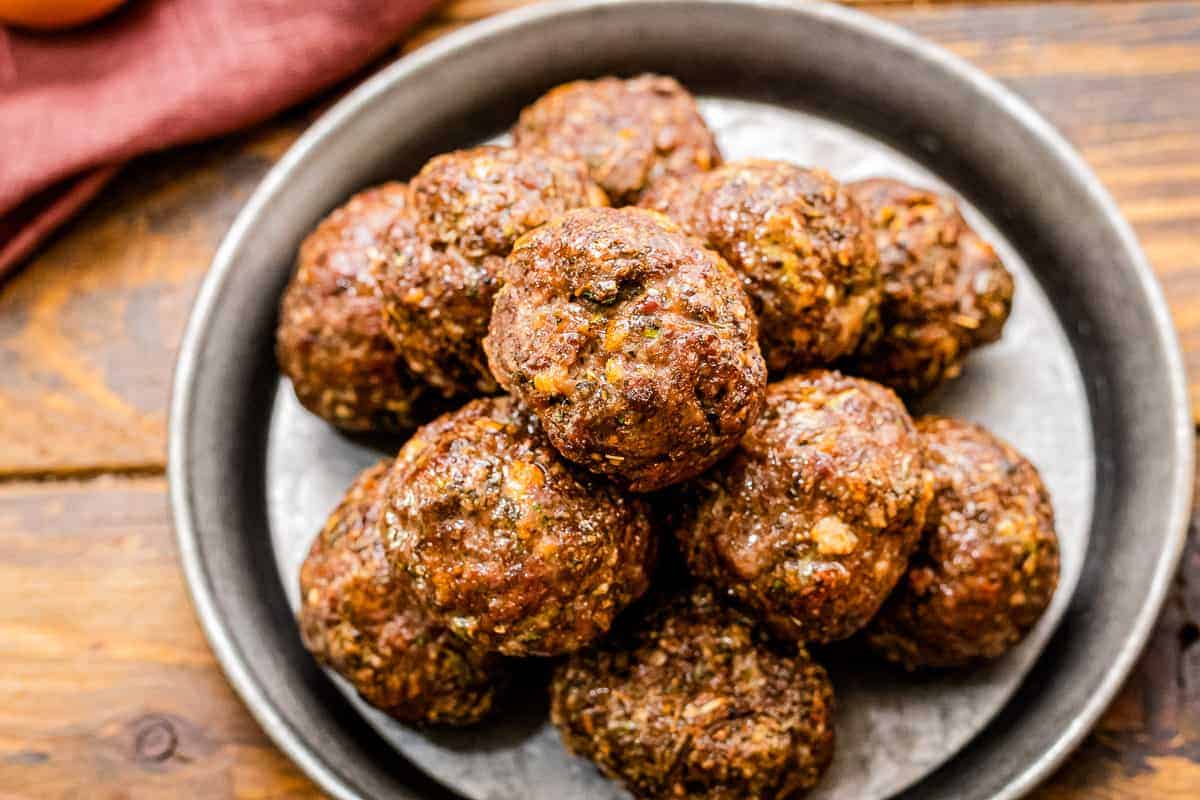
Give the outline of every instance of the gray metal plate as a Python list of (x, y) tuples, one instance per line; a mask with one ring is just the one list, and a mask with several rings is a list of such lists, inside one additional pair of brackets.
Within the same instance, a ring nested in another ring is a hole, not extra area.
[[(979, 212), (963, 203), (969, 221), (998, 249), (1018, 280), (1013, 314), (1001, 342), (974, 355), (964, 377), (924, 403), (925, 409), (979, 421), (1017, 446), (1040, 468), (1053, 496), (1062, 544), (1062, 579), (1053, 606), (1034, 633), (1013, 652), (991, 666), (936, 680), (916, 680), (869, 663), (836, 663), (831, 670), (837, 691), (838, 750), (832, 769), (812, 797), (824, 800), (875, 800), (899, 792), (948, 759), (986, 724), (1010, 696), (1037, 656), (1067, 604), (1081, 570), (1090, 527), (1095, 475), (1089, 409), (1077, 363), (1054, 310), (1018, 253)], [(410, 729), (361, 703), (344, 682), (338, 682), (366, 718), (390, 743), (431, 774), (473, 800), (558, 800), (564, 797), (624, 798), (629, 796), (563, 749), (552, 726), (539, 714), (520, 714), (517, 721), (497, 720), (468, 731), (422, 732)], [(312, 539), (354, 475), (380, 458), (380, 450), (342, 436), (299, 407), (286, 381), (282, 382), (271, 417), (266, 478), (272, 544), (292, 609), (298, 608), (298, 570)], [(953, 188), (896, 150), (847, 127), (804, 113), (759, 102), (709, 96), (700, 102), (727, 159), (760, 156), (819, 166), (846, 180), (883, 175), (953, 192)]]

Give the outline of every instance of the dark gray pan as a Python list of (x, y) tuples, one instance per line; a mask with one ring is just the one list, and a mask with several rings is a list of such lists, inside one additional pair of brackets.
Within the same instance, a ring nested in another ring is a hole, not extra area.
[[(1009, 244), (1052, 310), (1086, 394), (1092, 449), (1079, 463), (1089, 499), (1086, 561), (1061, 623), (1015, 697), (962, 752), (902, 795), (914, 798), (996, 798), (1022, 795), (1063, 759), (1104, 709), (1145, 642), (1177, 562), (1190, 506), (1192, 435), (1183, 370), (1165, 304), (1136, 243), (1106, 194), (1069, 146), (1024, 103), (975, 70), (919, 39), (869, 17), (837, 7), (752, 2), (681, 0), (677, 2), (574, 2), (515, 12), (453, 35), (387, 69), (337, 105), (305, 135), (265, 180), (234, 224), (202, 288), (182, 346), (172, 407), (170, 463), (172, 498), (184, 565), (201, 621), (228, 676), (270, 736), (328, 791), (339, 797), (447, 797), (445, 773), (427, 777), (389, 746), (315, 667), (298, 642), (276, 561), (267, 507), (267, 447), (307, 429), (278, 410), (272, 336), (277, 300), (299, 240), (318, 218), (356, 189), (385, 178), (407, 176), (432, 153), (480, 141), (510, 125), (521, 105), (554, 83), (582, 76), (652, 70), (675, 74), (704, 96), (756, 100), (760, 108), (792, 109), (866, 136), (910, 159), (961, 196)], [(994, 424), (981, 383), (965, 380), (963, 402)], [(354, 447), (315, 429), (316, 446), (336, 448), (335, 458), (356, 458)], [(1039, 430), (1051, 433), (1063, 409), (1047, 407)], [(1029, 406), (1013, 432), (1032, 427)], [(1001, 380), (1008, 367), (992, 356)]]

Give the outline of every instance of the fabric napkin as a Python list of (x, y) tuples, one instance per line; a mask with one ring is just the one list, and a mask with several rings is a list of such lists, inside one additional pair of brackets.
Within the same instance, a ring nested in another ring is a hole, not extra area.
[(123, 162), (141, 153), (221, 134), (258, 122), (354, 72), (387, 49), (433, 4), (434, 0), (132, 0), (113, 14), (75, 31), (36, 33), (0, 28), (0, 280), (52, 232), (101, 190)]

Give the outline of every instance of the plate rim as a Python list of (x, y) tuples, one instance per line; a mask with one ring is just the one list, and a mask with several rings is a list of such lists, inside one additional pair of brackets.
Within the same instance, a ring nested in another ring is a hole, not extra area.
[(189, 417), (200, 346), (215, 310), (219, 292), (234, 267), (239, 246), (273, 198), (284, 189), (293, 169), (323, 143), (328, 134), (406, 76), (468, 47), (473, 42), (504, 35), (505, 31), (553, 18), (629, 6), (670, 8), (701, 5), (734, 9), (761, 8), (830, 22), (889, 43), (991, 100), (1050, 151), (1074, 181), (1101, 207), (1122, 245), (1150, 316), (1168, 367), (1174, 471), (1171, 485), (1162, 491), (1168, 504), (1166, 549), (1157, 564), (1144, 601), (1105, 678), (1047, 750), (1014, 776), (993, 800), (1009, 800), (1023, 796), (1051, 774), (1082, 741), (1111, 702), (1144, 649), (1164, 603), (1184, 549), (1191, 512), (1195, 438), (1186, 372), (1177, 334), (1164, 295), (1133, 230), (1104, 186), (1072, 145), (1025, 100), (970, 63), (910, 31), (856, 9), (820, 2), (797, 5), (783, 0), (560, 0), (503, 12), (455, 31), (380, 69), (321, 115), (294, 143), (257, 186), (222, 239), (198, 291), (181, 340), (172, 384), (168, 428), (167, 474), (174, 527), (189, 594), (207, 640), (231, 685), (268, 737), (320, 787), (341, 800), (354, 800), (362, 795), (315, 755), (269, 700), (250, 673), (215, 604), (212, 581), (198, 548), (192, 499), (187, 488), (188, 465), (192, 457), (188, 444)]

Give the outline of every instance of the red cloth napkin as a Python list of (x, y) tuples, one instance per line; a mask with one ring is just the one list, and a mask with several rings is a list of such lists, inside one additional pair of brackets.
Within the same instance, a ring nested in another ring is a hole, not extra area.
[(0, 279), (100, 190), (121, 163), (138, 154), (227, 132), (262, 120), (360, 68), (397, 40), (436, 0), (135, 0), (99, 22), (75, 31), (39, 35), (0, 27)]

